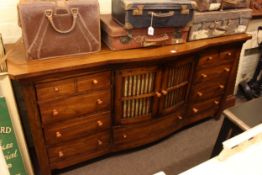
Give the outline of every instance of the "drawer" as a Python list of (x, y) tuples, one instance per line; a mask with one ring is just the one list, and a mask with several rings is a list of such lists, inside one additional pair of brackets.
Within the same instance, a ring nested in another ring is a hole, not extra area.
[(206, 51), (200, 55), (199, 63), (198, 64), (197, 69), (205, 68), (210, 66), (217, 65), (219, 61), (219, 53), (218, 49), (211, 49), (207, 51)]
[(109, 111), (111, 106), (111, 91), (109, 88), (108, 90), (98, 91), (94, 93), (79, 95), (70, 97), (66, 99), (53, 101), (48, 103), (39, 103), (40, 110), (42, 118), (42, 122), (45, 124), (52, 122), (60, 121), (64, 119), (71, 118), (96, 112), (105, 111)]
[(170, 134), (179, 128), (183, 121), (183, 117), (180, 115), (174, 115), (174, 114), (168, 116), (141, 124), (132, 125), (115, 127), (113, 130), (113, 134), (114, 150), (115, 151), (131, 148), (132, 148), (149, 143), (159, 140), (159, 139)]
[[(94, 133), (102, 131), (111, 127), (111, 121), (110, 112), (103, 112), (105, 113), (100, 113), (93, 115), (89, 116), (85, 116), (72, 119), (64, 121), (50, 125), (44, 128), (44, 132), (46, 141), (47, 144), (52, 145), (50, 144), (55, 144), (66, 141), (81, 137), (90, 134), (94, 134)], [(79, 127), (82, 126), (84, 127)]]
[(77, 86), (78, 92), (88, 91), (91, 90), (106, 89), (110, 87), (111, 83), (111, 72), (107, 71), (109, 72), (104, 72), (91, 75), (84, 76), (77, 78)]
[(208, 100), (198, 103), (193, 104), (190, 106), (188, 111), (190, 116), (195, 115), (201, 114), (201, 113), (206, 111), (210, 109), (218, 109), (220, 104), (221, 97), (217, 97), (219, 98), (214, 98), (210, 100)]
[(235, 57), (237, 56), (236, 53), (237, 53), (236, 50), (237, 52), (236, 48), (222, 48), (220, 51), (220, 60), (223, 61), (231, 61), (237, 58)]
[(58, 81), (45, 83), (39, 84), (36, 85), (36, 90), (37, 98), (39, 101), (51, 99), (55, 99), (63, 96), (67, 96), (73, 94), (75, 91), (75, 86), (74, 79), (65, 79), (67, 80), (62, 80)]
[(70, 166), (83, 161), (102, 155), (109, 152), (109, 148), (111, 139), (110, 137), (110, 133), (109, 131), (105, 131), (92, 136), (83, 138), (68, 142), (62, 144), (58, 146), (48, 148), (48, 154), (50, 162), (51, 168), (53, 169), (57, 168), (60, 169), (65, 167)]
[(202, 69), (198, 71), (197, 72), (194, 80), (194, 84), (201, 83), (207, 83), (211, 80), (219, 79), (222, 80), (226, 80), (230, 74), (231, 70), (231, 66), (230, 64), (226, 64), (224, 65), (218, 66), (211, 68)]
[(193, 86), (193, 90), (191, 98), (192, 101), (200, 101), (212, 98), (222, 94), (225, 92), (225, 81), (217, 81), (215, 82), (203, 83)]

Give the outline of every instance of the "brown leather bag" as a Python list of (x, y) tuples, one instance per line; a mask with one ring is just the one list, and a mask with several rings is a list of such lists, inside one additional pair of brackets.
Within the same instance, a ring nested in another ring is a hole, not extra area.
[(45, 1), (35, 0), (37, 1), (29, 0), (23, 0), (18, 4), (19, 20), (22, 29), (23, 37), (28, 59), (36, 59), (66, 55), (94, 52), (101, 50), (100, 33), (100, 24), (99, 5), (97, 0), (61, 0)]

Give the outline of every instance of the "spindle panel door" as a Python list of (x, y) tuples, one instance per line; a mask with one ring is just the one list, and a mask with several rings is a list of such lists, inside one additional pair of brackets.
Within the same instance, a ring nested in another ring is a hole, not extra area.
[(125, 124), (134, 123), (147, 120), (151, 118), (156, 114), (157, 110), (158, 102), (156, 94), (160, 88), (161, 78), (161, 71), (156, 67), (145, 67), (141, 68), (127, 69), (116, 71), (116, 97), (115, 101), (116, 105), (115, 117), (118, 124)]
[(165, 114), (170, 113), (178, 109), (178, 107), (181, 111), (181, 106), (185, 103), (188, 96), (190, 84), (194, 67), (194, 65), (193, 58), (190, 57), (188, 58), (179, 59), (183, 61), (179, 61), (166, 65), (163, 71), (161, 92), (163, 96), (161, 97), (159, 109), (159, 113), (161, 114)]

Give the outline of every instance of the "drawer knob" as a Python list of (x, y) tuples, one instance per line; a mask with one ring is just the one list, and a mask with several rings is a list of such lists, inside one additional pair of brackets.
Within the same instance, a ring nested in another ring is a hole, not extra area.
[(219, 101), (215, 100), (214, 103), (216, 105), (220, 104), (219, 103)]
[(52, 112), (53, 116), (56, 116), (60, 113), (55, 109), (54, 108)]
[(182, 120), (184, 118), (181, 116), (176, 117), (180, 120)]
[(165, 95), (169, 94), (168, 93), (166, 90), (162, 90), (162, 94)]
[(231, 70), (229, 68), (225, 67), (224, 70), (225, 72), (229, 72)]
[(203, 95), (203, 93), (201, 92), (197, 92), (197, 95), (200, 97), (204, 96)]
[(98, 122), (97, 120), (97, 124), (99, 127), (103, 126), (103, 122), (99, 120)]
[(56, 138), (61, 138), (62, 136), (62, 135), (59, 131), (57, 132), (56, 133)]
[(125, 139), (128, 137), (126, 136), (128, 135), (124, 134), (121, 136)]
[(99, 105), (103, 104), (103, 101), (100, 99), (98, 99), (97, 101), (97, 105), (98, 103)]
[(58, 87), (54, 87), (54, 91), (57, 92), (59, 92), (59, 88)]
[(198, 113), (199, 110), (197, 108), (193, 108), (192, 110), (194, 113)]
[(221, 89), (224, 89), (225, 88), (224, 85), (219, 85), (220, 90)]
[(233, 54), (230, 52), (228, 52), (227, 55), (230, 56)]
[(64, 157), (64, 153), (61, 151), (59, 151), (58, 154), (59, 158), (60, 158)]
[(98, 84), (98, 80), (94, 79), (93, 82), (94, 85)]
[(208, 58), (209, 61), (213, 60), (213, 58), (214, 57), (210, 56)]
[(103, 142), (102, 141), (98, 139), (97, 142), (97, 143), (99, 146), (103, 145)]
[(207, 78), (207, 75), (205, 74), (201, 74), (201, 78), (204, 78), (202, 79)]
[(160, 98), (162, 96), (161, 93), (157, 92), (155, 93), (158, 98)]

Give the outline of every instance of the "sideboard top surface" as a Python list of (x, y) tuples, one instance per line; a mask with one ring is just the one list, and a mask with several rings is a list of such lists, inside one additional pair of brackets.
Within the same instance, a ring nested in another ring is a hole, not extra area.
[(85, 68), (90, 68), (94, 67), (120, 63), (125, 63), (143, 61), (150, 61), (157, 60), (163, 58), (170, 57), (174, 57), (195, 52), (202, 50), (211, 46), (216, 46), (238, 42), (244, 42), (252, 37), (246, 34), (245, 34), (240, 34), (236, 35), (222, 37), (202, 40), (190, 42), (183, 44), (166, 46), (160, 47), (144, 48), (127, 50), (117, 51), (112, 51), (105, 47), (99, 52), (95, 53), (57, 57), (53, 59), (52, 58), (37, 60), (26, 60), (25, 51), (21, 38), (8, 53), (7, 57), (8, 63), (8, 72), (12, 79), (25, 79), (44, 75), (53, 73), (57, 73), (67, 71), (72, 71)]

